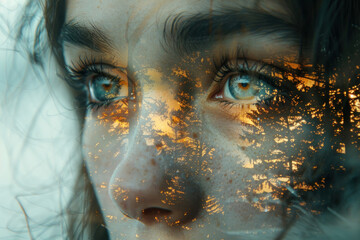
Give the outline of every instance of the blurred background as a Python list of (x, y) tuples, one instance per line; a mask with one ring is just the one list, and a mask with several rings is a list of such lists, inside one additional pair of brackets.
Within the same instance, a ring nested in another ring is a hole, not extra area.
[[(66, 220), (62, 213), (72, 193), (72, 187), (78, 171), (78, 167), (81, 163), (79, 123), (74, 109), (73, 100), (68, 89), (63, 80), (58, 79), (54, 65), (46, 64), (43, 69), (30, 63), (27, 49), (32, 43), (16, 42), (17, 24), (25, 17), (22, 13), (25, 1), (21, 0), (0, 0), (0, 239), (8, 240), (25, 239), (63, 239), (66, 228)], [(51, 56), (47, 56), (46, 62), (52, 63)]]

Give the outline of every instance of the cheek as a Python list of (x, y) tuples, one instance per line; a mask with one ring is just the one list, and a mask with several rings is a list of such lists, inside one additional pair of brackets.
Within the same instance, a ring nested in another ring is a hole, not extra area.
[(90, 177), (95, 188), (99, 191), (107, 194), (109, 183), (114, 170), (122, 157), (126, 152), (128, 140), (129, 124), (125, 117), (109, 116), (109, 112), (114, 112), (116, 111), (104, 111), (98, 114), (89, 114), (85, 121), (83, 137), (83, 154)]
[[(109, 107), (108, 110), (98, 110), (96, 114), (88, 114), (83, 132), (83, 152), (87, 167), (95, 190), (106, 215), (117, 214), (118, 221), (123, 221), (121, 213), (117, 209), (116, 204), (125, 209), (122, 203), (116, 203), (114, 196), (110, 194), (113, 183), (121, 185), (123, 182), (116, 182), (114, 176), (137, 182), (132, 177), (139, 172), (139, 178), (150, 179), (146, 176), (154, 170), (155, 177), (165, 173), (172, 174), (176, 177), (179, 169), (180, 176), (187, 180), (188, 175), (195, 182), (204, 194), (201, 199), (200, 222), (207, 218), (212, 224), (217, 222), (224, 227), (239, 228), (239, 222), (248, 222), (243, 228), (255, 228), (257, 221), (254, 217), (259, 211), (264, 211), (265, 204), (255, 206), (254, 202), (257, 196), (251, 196), (257, 191), (262, 194), (261, 178), (257, 183), (254, 179), (265, 171), (260, 166), (254, 167), (249, 157), (251, 149), (243, 133), (251, 129), (240, 123), (222, 118), (218, 115), (211, 115), (209, 111), (203, 113), (201, 108), (194, 110), (194, 115), (198, 123), (195, 128), (189, 124), (184, 124), (185, 128), (180, 128), (181, 124), (176, 122), (168, 126), (178, 130), (173, 132), (178, 137), (184, 134), (181, 139), (172, 139), (168, 136), (159, 134), (160, 130), (151, 125), (151, 131), (142, 132), (135, 126), (136, 131), (129, 129), (129, 125), (138, 123), (129, 123), (126, 110), (116, 107)], [(139, 139), (145, 140), (144, 133), (151, 135), (154, 141), (143, 143), (143, 147), (139, 144), (133, 144), (134, 140)], [(146, 119), (140, 123), (146, 125), (151, 122)], [(128, 169), (137, 170), (126, 176)], [(149, 183), (140, 181), (136, 186)], [(131, 188), (131, 184), (121, 186)], [(163, 139), (161, 143), (156, 139)], [(181, 119), (187, 119), (180, 115)]]

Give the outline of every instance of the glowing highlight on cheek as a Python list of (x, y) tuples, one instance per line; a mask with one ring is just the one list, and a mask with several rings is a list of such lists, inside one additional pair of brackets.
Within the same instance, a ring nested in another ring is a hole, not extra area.
[(173, 74), (178, 77), (188, 78), (190, 77), (188, 71), (179, 67), (175, 68), (173, 68), (172, 71)]
[(236, 107), (235, 105), (233, 108), (229, 109), (229, 114), (233, 116), (233, 119), (244, 124), (252, 126), (256, 126), (256, 125), (253, 120), (253, 119), (247, 114), (256, 112), (258, 109), (259, 108), (255, 105), (243, 105)]
[(149, 114), (149, 120), (150, 118), (152, 122), (151, 129), (144, 128), (143, 133), (144, 131), (144, 135), (149, 135), (153, 133), (155, 131), (157, 131), (159, 135), (166, 135), (170, 137), (171, 138), (175, 138), (175, 132), (174, 128), (173, 128), (170, 120), (161, 115), (153, 114)]

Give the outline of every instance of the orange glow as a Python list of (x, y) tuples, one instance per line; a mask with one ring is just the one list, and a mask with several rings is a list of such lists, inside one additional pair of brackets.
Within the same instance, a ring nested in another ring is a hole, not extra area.
[(207, 200), (206, 198), (204, 208), (209, 214), (209, 215), (216, 214), (216, 213), (220, 213), (224, 214), (223, 208), (219, 202), (215, 197), (207, 196)]

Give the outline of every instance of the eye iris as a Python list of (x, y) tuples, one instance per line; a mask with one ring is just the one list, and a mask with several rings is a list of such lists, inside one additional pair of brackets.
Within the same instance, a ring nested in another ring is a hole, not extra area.
[(93, 80), (93, 92), (94, 94), (96, 99), (100, 101), (105, 101), (110, 100), (113, 98), (117, 97), (119, 91), (120, 85), (113, 82), (109, 78), (105, 77), (98, 77)]
[(253, 85), (251, 82), (250, 76), (246, 75), (237, 75), (230, 78), (228, 84), (229, 91), (233, 98), (240, 100), (252, 99), (256, 96), (255, 89), (251, 86)]

